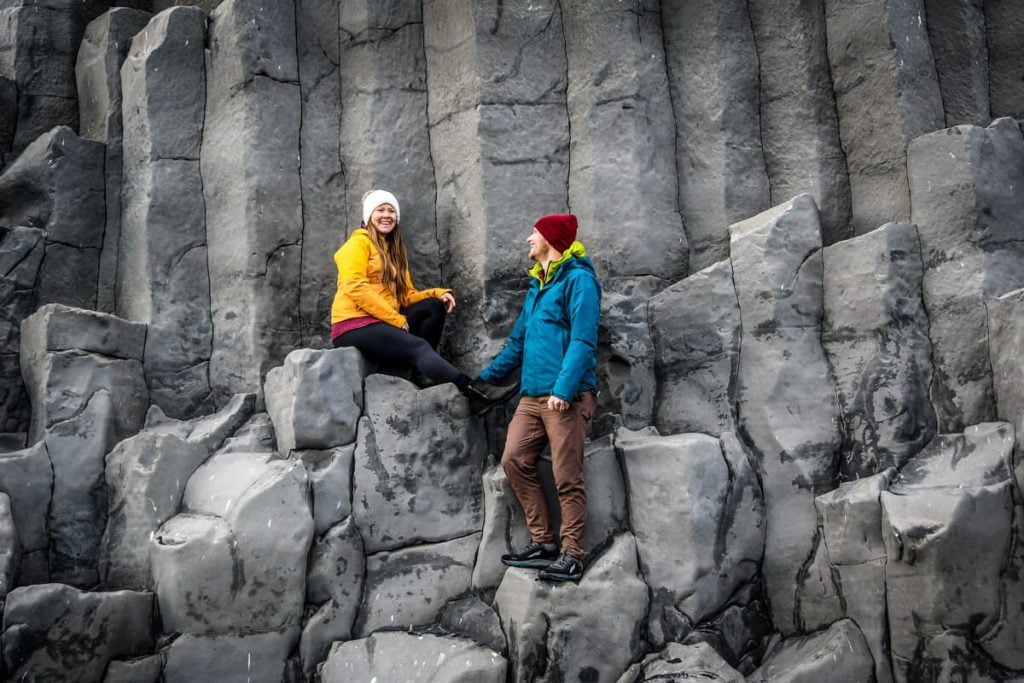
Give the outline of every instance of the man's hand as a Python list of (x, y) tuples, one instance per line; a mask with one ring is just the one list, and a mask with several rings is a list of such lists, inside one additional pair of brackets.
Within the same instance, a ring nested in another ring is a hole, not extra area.
[(445, 305), (446, 313), (448, 314), (452, 313), (456, 306), (456, 301), (453, 293), (449, 292), (445, 292), (441, 297), (441, 302)]
[(563, 412), (569, 410), (571, 406), (570, 403), (551, 394), (548, 399), (546, 406), (548, 410)]

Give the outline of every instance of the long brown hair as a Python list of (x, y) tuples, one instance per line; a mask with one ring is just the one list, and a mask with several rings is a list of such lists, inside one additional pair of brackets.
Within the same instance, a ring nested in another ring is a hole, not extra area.
[(392, 231), (386, 235), (379, 233), (370, 216), (370, 224), (365, 226), (372, 242), (381, 256), (382, 267), (381, 280), (396, 297), (400, 305), (404, 304), (407, 293), (407, 279), (409, 270), (407, 255), (400, 227), (397, 221)]

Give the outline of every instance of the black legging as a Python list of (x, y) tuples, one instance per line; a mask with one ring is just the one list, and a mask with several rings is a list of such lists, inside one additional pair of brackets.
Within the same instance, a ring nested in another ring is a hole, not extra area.
[(446, 313), (443, 302), (436, 298), (428, 298), (402, 309), (402, 314), (406, 316), (409, 327), (409, 332), (383, 322), (376, 323), (348, 331), (333, 340), (334, 347), (355, 347), (370, 359), (380, 363), (411, 365), (434, 383), (455, 382), (464, 376), (462, 372), (450, 364), (435, 351), (443, 331)]

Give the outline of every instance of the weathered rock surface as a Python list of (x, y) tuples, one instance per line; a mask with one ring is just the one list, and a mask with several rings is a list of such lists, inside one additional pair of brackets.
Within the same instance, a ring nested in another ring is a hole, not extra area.
[(103, 679), (103, 683), (159, 683), (163, 662), (157, 654), (123, 661), (119, 660), (111, 661)]
[(648, 634), (655, 648), (685, 637), (693, 625), (719, 610), (739, 585), (753, 578), (764, 549), (765, 518), (763, 501), (757, 478), (738, 439), (731, 432), (718, 439), (702, 434), (683, 434), (663, 437), (620, 429), (616, 436), (616, 448), (620, 452), (630, 500), (630, 527), (635, 535), (639, 564), (652, 597)]
[(0, 493), (0, 597), (6, 598), (7, 593), (14, 587), (21, 555), (21, 549), (16, 527), (10, 496), (5, 493)]
[[(897, 680), (914, 680), (929, 673), (929, 657), (920, 655), (938, 647), (941, 654), (941, 637), (951, 630), (969, 635), (975, 642), (996, 626), (1001, 618), (1000, 579), (1011, 545), (1013, 508), (1012, 429), (1007, 423), (988, 423), (967, 428), (962, 435), (940, 435), (904, 467), (881, 498), (883, 510), (883, 538), (886, 550), (885, 579), (893, 668)], [(969, 660), (973, 648), (965, 644), (965, 660)]]
[(873, 681), (872, 656), (857, 625), (852, 620), (840, 620), (819, 634), (784, 639), (774, 650), (767, 655), (765, 663), (756, 671), (747, 677), (747, 681), (760, 683), (791, 682), (816, 680)]
[(367, 556), (364, 595), (373, 597), (361, 605), (354, 632), (358, 637), (364, 637), (381, 628), (423, 625), (436, 622), (447, 602), (468, 593), (471, 586), (473, 562), (481, 536), (477, 533), (441, 543), (420, 545), (390, 552), (386, 551)]
[(0, 454), (0, 489), (10, 497), (13, 516), (22, 552), (45, 551), (48, 545), (48, 525), (53, 483), (53, 469), (47, 453), (45, 441), (41, 441), (26, 449)]
[(484, 518), (480, 544), (473, 572), (473, 590), (490, 594), (499, 586), (507, 567), (500, 562), (501, 555), (525, 546), (529, 539), (523, 512), (500, 464), (483, 473)]
[(209, 372), (212, 391), (229, 394), (259, 390), (266, 372), (281, 362), (289, 351), (299, 346), (298, 296), (302, 230), (299, 135), (301, 102), (297, 71), (295, 13), (291, 3), (266, 4), (258, 0), (227, 0), (211, 13), (208, 31), (207, 92), (203, 141), (199, 160), (205, 206), (213, 338)]
[(449, 603), (439, 621), (439, 626), (452, 634), (468, 638), (496, 652), (506, 653), (506, 638), (502, 630), (500, 619), (494, 609), (474, 595)]
[(925, 0), (928, 38), (934, 60), (947, 126), (965, 124), (986, 125), (990, 122), (989, 89), (989, 66), (986, 42), (984, 2), (977, 0)]
[(3, 651), (6, 675), (12, 679), (65, 680), (68, 676), (81, 681), (100, 681), (109, 661), (113, 658), (145, 654), (153, 650), (153, 594), (128, 591), (109, 592), (83, 592), (61, 584), (42, 584), (15, 589), (8, 595), (4, 607)]
[(865, 235), (824, 248), (824, 311), (822, 341), (835, 380), (844, 442), (839, 461), (839, 476), (846, 480), (869, 476), (890, 467), (899, 467), (928, 443), (935, 434), (936, 422), (929, 394), (932, 374), (929, 322), (921, 297), (922, 263), (917, 230), (912, 224), (888, 224)]
[(121, 71), (125, 99), (135, 104), (125, 108), (124, 131), (123, 211), (118, 253), (116, 308), (119, 315), (148, 324), (144, 364), (152, 401), (173, 417), (193, 416), (210, 394), (209, 367), (212, 333), (210, 311), (210, 261), (207, 257), (206, 212), (199, 158), (203, 137), (204, 109), (206, 102), (204, 54), (206, 16), (195, 8), (176, 8), (160, 13), (135, 37)]
[(353, 462), (355, 446), (351, 445), (324, 451), (302, 451), (294, 453), (304, 462), (309, 475), (311, 488), (314, 532), (318, 537), (335, 524), (350, 516), (352, 508), (351, 502)]
[(702, 678), (730, 683), (741, 683), (745, 680), (743, 675), (728, 665), (716, 651), (708, 644), (683, 645), (678, 643), (669, 643), (661, 652), (647, 656), (642, 663), (635, 664), (619, 679), (617, 683), (638, 683), (665, 680), (671, 681), (695, 678)]
[(716, 436), (736, 428), (733, 394), (740, 338), (740, 318), (730, 261), (726, 260), (715, 264), (667, 288), (649, 300), (648, 316), (655, 356), (654, 369), (657, 385), (653, 423), (661, 434), (702, 432)]
[(822, 309), (822, 262), (818, 212), (810, 195), (801, 195), (786, 204), (731, 227), (733, 272), (742, 328), (736, 395), (739, 429), (759, 464), (767, 516), (763, 572), (776, 626), (784, 634), (795, 633), (795, 583), (803, 565), (811, 555), (816, 520), (813, 505), (814, 496), (834, 488), (833, 456), (839, 445), (838, 421), (839, 413), (831, 375), (820, 340)]
[(1024, 56), (1020, 49), (1020, 40), (1021, 32), (1024, 28), (1024, 18), (1019, 11), (1019, 7), (1011, 0), (986, 0), (983, 5), (986, 35), (985, 35), (989, 68), (989, 98), (992, 117), (1012, 116), (1020, 119), (1024, 114), (1024, 94), (1019, 86), (1020, 81), (1024, 74)]
[(914, 208), (913, 221), (918, 225), (924, 264), (923, 297), (929, 316), (935, 367), (932, 395), (940, 432), (949, 432), (995, 418), (991, 370), (986, 351), (989, 339), (983, 302), (1024, 286), (1024, 249), (1020, 241), (1024, 233), (1024, 195), (1011, 189), (1024, 181), (1024, 140), (1019, 126), (1013, 120), (999, 119), (987, 128), (962, 125), (918, 138), (908, 148), (908, 164)]
[(451, 383), (421, 390), (405, 380), (383, 375), (371, 375), (365, 379), (365, 415), (360, 421), (356, 448), (353, 481), (353, 514), (369, 554), (418, 542), (437, 542), (465, 536), (482, 529), (483, 495), (481, 484), (485, 447), (480, 422), (469, 418), (467, 404)]
[(597, 413), (610, 412), (621, 416), (624, 424), (631, 428), (640, 428), (651, 423), (655, 402), (654, 352), (645, 303), (665, 285), (663, 280), (651, 277), (622, 277), (607, 279), (602, 283), (601, 311), (598, 344), (598, 394)]
[(999, 418), (1007, 421), (1013, 426), (1015, 435), (1024, 435), (1024, 368), (1020, 351), (1024, 346), (1024, 290), (1015, 290), (995, 299), (986, 302), (989, 337), (989, 355), (992, 369), (993, 383)]
[(45, 250), (45, 231), (36, 228), (16, 227), (8, 231), (0, 229), (0, 379), (0, 429), (5, 433), (27, 432), (30, 417), (28, 399), (19, 367), (20, 333), (21, 322), (33, 312), (36, 306), (35, 295), (38, 274)]
[(770, 188), (770, 201), (730, 220), (735, 222), (805, 192), (813, 196), (821, 211), (822, 241), (826, 246), (853, 235), (850, 181), (847, 168), (847, 159), (841, 146), (836, 101), (826, 48), (826, 25), (822, 3), (812, 0), (790, 1), (761, 0), (748, 4), (760, 75), (759, 107), (761, 144)]
[(107, 521), (100, 548), (99, 570), (101, 582), (109, 589), (153, 590), (150, 567), (150, 542), (161, 525), (178, 512), (185, 487), (192, 474), (209, 456), (209, 451), (201, 445), (188, 443), (174, 436), (143, 433), (118, 443), (106, 457), (105, 479), (109, 505)]
[(187, 633), (180, 635), (167, 647), (164, 653), (166, 660), (162, 673), (162, 680), (168, 683), (186, 683), (199, 680), (245, 680), (251, 683), (278, 683), (286, 678), (285, 674), (288, 656), (298, 638), (297, 629), (287, 628), (279, 632), (238, 635), (198, 635)]
[(301, 349), (289, 353), (283, 365), (267, 373), (264, 392), (268, 412), (273, 420), (277, 439), (277, 450), (286, 457), (297, 449), (326, 449), (351, 443), (355, 440), (357, 423), (363, 407), (363, 379), (367, 371), (362, 356), (357, 350), (349, 348), (320, 351)]
[(667, 0), (661, 3), (665, 55), (675, 122), (675, 153), (677, 161), (679, 207), (686, 233), (689, 250), (689, 270), (693, 273), (729, 256), (728, 225), (766, 209), (771, 203), (758, 113), (760, 105), (757, 50), (747, 2), (728, 2)]
[(509, 569), (496, 594), (494, 603), (508, 638), (511, 679), (515, 681), (566, 680), (616, 681), (638, 655), (639, 635), (648, 609), (648, 590), (642, 579), (637, 564), (636, 545), (629, 532), (619, 536), (606, 552), (593, 560), (578, 584), (553, 584), (536, 580), (535, 570)]
[(935, 67), (928, 45), (924, 16), (924, 0), (909, 0), (897, 3), (875, 0), (853, 4), (837, 0), (824, 0), (827, 45), (841, 139), (849, 171), (854, 234), (862, 234), (888, 222), (905, 221), (910, 217), (911, 203), (906, 170), (907, 144), (915, 138), (944, 127), (944, 116)]
[(450, 636), (418, 635), (407, 633), (377, 633), (365, 639), (339, 643), (334, 646), (320, 673), (320, 680), (326, 683), (340, 683), (357, 680), (371, 681), (430, 680), (465, 683), (500, 683), (506, 680), (506, 660), (494, 651), (463, 639)]
[(114, 296), (119, 263), (118, 250), (121, 226), (121, 195), (123, 164), (122, 142), (123, 138), (121, 66), (126, 56), (134, 35), (145, 28), (151, 14), (127, 7), (117, 7), (105, 12), (86, 27), (75, 65), (80, 121), (79, 132), (81, 137), (106, 144), (104, 166), (106, 214), (97, 285), (97, 309), (109, 313), (115, 312)]

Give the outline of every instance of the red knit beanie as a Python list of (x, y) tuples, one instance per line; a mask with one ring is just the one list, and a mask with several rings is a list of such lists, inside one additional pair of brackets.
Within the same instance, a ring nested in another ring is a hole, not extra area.
[(569, 248), (576, 238), (578, 225), (577, 218), (571, 214), (555, 214), (541, 217), (534, 226), (547, 242), (560, 253)]

